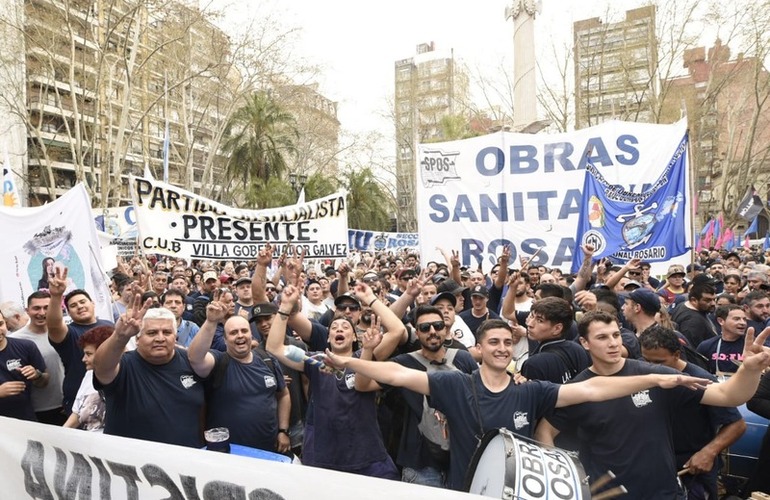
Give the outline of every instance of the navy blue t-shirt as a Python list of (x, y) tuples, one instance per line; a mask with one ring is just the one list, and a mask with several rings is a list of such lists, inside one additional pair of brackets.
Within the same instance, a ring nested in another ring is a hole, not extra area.
[[(463, 488), (465, 475), (480, 437), (488, 431), (504, 427), (517, 434), (531, 438), (537, 421), (554, 410), (558, 396), (559, 386), (550, 382), (538, 381), (530, 381), (520, 385), (515, 385), (512, 379), (505, 389), (495, 394), (484, 386), (478, 370), (471, 375), (460, 372), (436, 372), (428, 375), (432, 407), (444, 413), (448, 420), (450, 441), (450, 467), (448, 484), (451, 489), (459, 490)], [(474, 399), (471, 383), (475, 384), (478, 403)], [(484, 428), (480, 430), (479, 417)]]
[[(254, 351), (251, 363), (242, 363), (232, 357), (228, 363), (221, 387), (212, 391), (207, 402), (207, 419), (206, 428), (225, 427), (229, 429), (231, 442), (237, 444), (274, 452), (278, 426), (276, 393), (282, 391), (286, 387), (281, 368), (277, 360), (268, 353), (273, 362), (273, 370)], [(212, 349), (211, 353), (215, 358), (214, 372), (228, 354)]]
[(473, 316), (472, 309), (467, 309), (459, 313), (458, 316), (463, 319), (463, 320), (473, 334), (475, 336), (478, 329), (481, 324), (488, 319), (500, 319), (499, 315), (490, 309), (488, 308), (487, 312), (484, 316), (480, 317)]
[(705, 340), (698, 345), (696, 351), (708, 359), (709, 372), (715, 375), (718, 371), (732, 374), (738, 370), (738, 366), (732, 361), (742, 362), (745, 343), (745, 337), (742, 336), (736, 340), (732, 341), (723, 340), (720, 336)]
[(18, 370), (25, 366), (30, 365), (42, 372), (46, 371), (46, 366), (38, 347), (30, 340), (5, 337), (7, 341), (6, 347), (0, 353), (0, 384), (7, 382), (25, 382), (25, 390), (17, 395), (0, 398), (0, 415), (17, 419), (37, 421), (31, 400), (30, 381)]
[(84, 333), (93, 328), (100, 326), (113, 326), (113, 322), (98, 319), (95, 323), (87, 325), (71, 323), (67, 326), (68, 330), (66, 336), (62, 342), (58, 343), (51, 341), (49, 336), (49, 341), (54, 348), (61, 359), (65, 370), (65, 374), (63, 382), (63, 406), (65, 414), (71, 413), (72, 405), (79, 389), (81, 383), (86, 371), (86, 367), (82, 360), (83, 356), (83, 351), (78, 344), (78, 340)]
[[(597, 478), (611, 469), (617, 476), (612, 485), (624, 485), (628, 491), (628, 497), (637, 500), (649, 499), (676, 498), (677, 486), (672, 431), (673, 419), (683, 406), (700, 402), (704, 391), (695, 391), (682, 387), (666, 390), (655, 387), (624, 397), (602, 402), (589, 402), (558, 409), (547, 419), (553, 426), (562, 431), (576, 429), (581, 444), (580, 459), (590, 477)], [(611, 377), (641, 375), (654, 373), (677, 374), (676, 370), (635, 360), (626, 359), (623, 367)], [(585, 370), (569, 382), (574, 383), (599, 376), (590, 370)]]
[[(415, 392), (404, 388), (393, 388), (399, 390), (406, 404), (404, 426), (399, 445), (396, 463), (401, 466), (419, 469), (428, 466), (440, 468), (431, 455), (423, 437), (418, 428), (419, 423), (422, 416), (424, 395)], [(478, 369), (478, 365), (468, 351), (457, 349), (453, 364), (460, 372), (469, 374)], [(411, 369), (426, 371), (426, 367), (410, 354), (402, 354), (392, 358), (392, 361)]]
[(383, 461), (388, 457), (377, 422), (375, 399), (376, 392), (359, 392), (355, 390), (355, 374), (347, 369), (342, 377), (320, 372), (317, 366), (306, 364), (304, 369), (310, 383), (309, 400), (303, 446), (302, 464), (342, 471), (355, 471), (360, 470), (374, 463)]
[(189, 362), (186, 349), (176, 348), (174, 357), (165, 365), (153, 365), (144, 360), (137, 351), (128, 351), (121, 357), (118, 375), (110, 384), (103, 385), (94, 376), (94, 388), (103, 389), (106, 399), (106, 422), (104, 433), (132, 438), (191, 447), (201, 447), (200, 413), (204, 402), (204, 390), (201, 378), (195, 374)]

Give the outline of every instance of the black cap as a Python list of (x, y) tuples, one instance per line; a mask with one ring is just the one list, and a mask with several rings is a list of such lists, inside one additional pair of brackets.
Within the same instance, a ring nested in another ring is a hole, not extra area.
[(249, 277), (242, 277), (235, 281), (234, 286), (237, 287), (241, 285), (242, 284), (247, 283), (251, 284), (252, 283), (252, 279)]
[(471, 289), (471, 296), (482, 296), (488, 299), (489, 295), (488, 289), (485, 286), (481, 285), (477, 285)]
[(643, 310), (648, 314), (653, 315), (660, 311), (661, 305), (658, 295), (646, 288), (639, 288), (634, 290), (628, 294), (628, 298), (640, 305)]
[(335, 298), (334, 303), (335, 307), (339, 307), (343, 302), (348, 301), (352, 301), (360, 306), (361, 304), (357, 297), (349, 292), (338, 296)]
[(249, 321), (253, 321), (259, 317), (269, 316), (277, 313), (279, 308), (275, 304), (268, 302), (264, 303), (258, 303), (253, 306), (249, 320)]
[(430, 305), (435, 305), (437, 301), (444, 299), (449, 300), (452, 305), (455, 306), (457, 305), (457, 300), (454, 294), (448, 291), (444, 291), (433, 296), (430, 300)]
[(462, 292), (468, 288), (462, 286), (452, 279), (447, 279), (442, 282), (437, 288), (438, 293), (445, 292), (449, 292), (456, 295)]

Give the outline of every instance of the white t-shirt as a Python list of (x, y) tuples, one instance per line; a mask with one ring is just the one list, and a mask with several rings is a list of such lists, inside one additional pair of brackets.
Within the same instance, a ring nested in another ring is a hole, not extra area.
[(103, 433), (106, 408), (105, 403), (100, 393), (96, 391), (93, 385), (93, 370), (87, 370), (74, 401), (72, 408), (72, 413), (78, 414), (79, 420), (78, 428), (93, 432)]
[(454, 338), (468, 348), (470, 348), (476, 345), (475, 337), (463, 319), (458, 315), (456, 315), (453, 325), (449, 328), (449, 332), (453, 335)]

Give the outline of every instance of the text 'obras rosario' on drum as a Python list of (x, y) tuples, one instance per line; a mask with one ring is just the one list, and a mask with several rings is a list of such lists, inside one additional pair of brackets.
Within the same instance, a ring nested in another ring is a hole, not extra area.
[(504, 428), (485, 433), (472, 458), (466, 481), (466, 490), (474, 494), (509, 500), (524, 500), (553, 499), (574, 500), (591, 498), (587, 477), (581, 464), (574, 454), (558, 448), (548, 447), (529, 439), (517, 435)]

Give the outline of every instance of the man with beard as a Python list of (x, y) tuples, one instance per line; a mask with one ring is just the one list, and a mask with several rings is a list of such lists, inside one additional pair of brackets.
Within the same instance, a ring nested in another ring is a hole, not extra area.
[(770, 317), (770, 298), (768, 298), (767, 293), (761, 290), (756, 290), (748, 293), (741, 303), (746, 314), (747, 322), (747, 327), (753, 327), (755, 332), (763, 330), (767, 324)]
[(687, 301), (682, 303), (674, 309), (671, 319), (678, 325), (678, 329), (688, 340), (692, 346), (698, 346), (703, 341), (716, 335), (715, 329), (707, 317), (708, 313), (715, 311), (716, 297), (714, 286), (708, 281), (697, 278), (689, 288)]
[[(425, 396), (405, 388), (397, 388), (406, 402), (404, 410), (404, 428), (401, 436), (396, 463), (402, 467), (402, 481), (429, 486), (445, 487), (449, 465), (447, 451), (443, 454), (441, 449), (422, 434), (419, 428), (421, 419), (428, 418), (424, 411), (427, 401)], [(438, 308), (428, 305), (422, 305), (415, 310), (414, 321), (420, 346), (418, 351), (399, 355), (390, 360), (411, 369), (431, 372), (435, 370), (459, 370), (470, 375), (478, 366), (467, 351), (444, 348), (444, 341), (447, 335), (447, 325), (444, 320), (444, 316)], [(381, 385), (369, 378), (360, 375), (355, 378), (357, 391), (369, 392), (382, 389)], [(361, 359), (373, 360), (373, 349), (380, 343), (379, 339), (365, 339)], [(455, 297), (445, 292), (444, 296)]]
[(721, 294), (724, 290), (724, 265), (721, 260), (717, 260), (712, 263), (708, 270), (713, 283), (714, 283), (715, 289), (716, 294)]
[[(441, 292), (434, 296), (430, 301), (430, 305), (434, 306), (441, 312), (446, 328), (446, 332), (445, 347), (460, 347), (471, 350), (474, 347), (472, 341), (474, 337), (470, 330), (463, 320), (456, 313), (456, 307), (457, 301), (456, 296), (449, 292)], [(476, 353), (473, 350), (472, 354)]]

